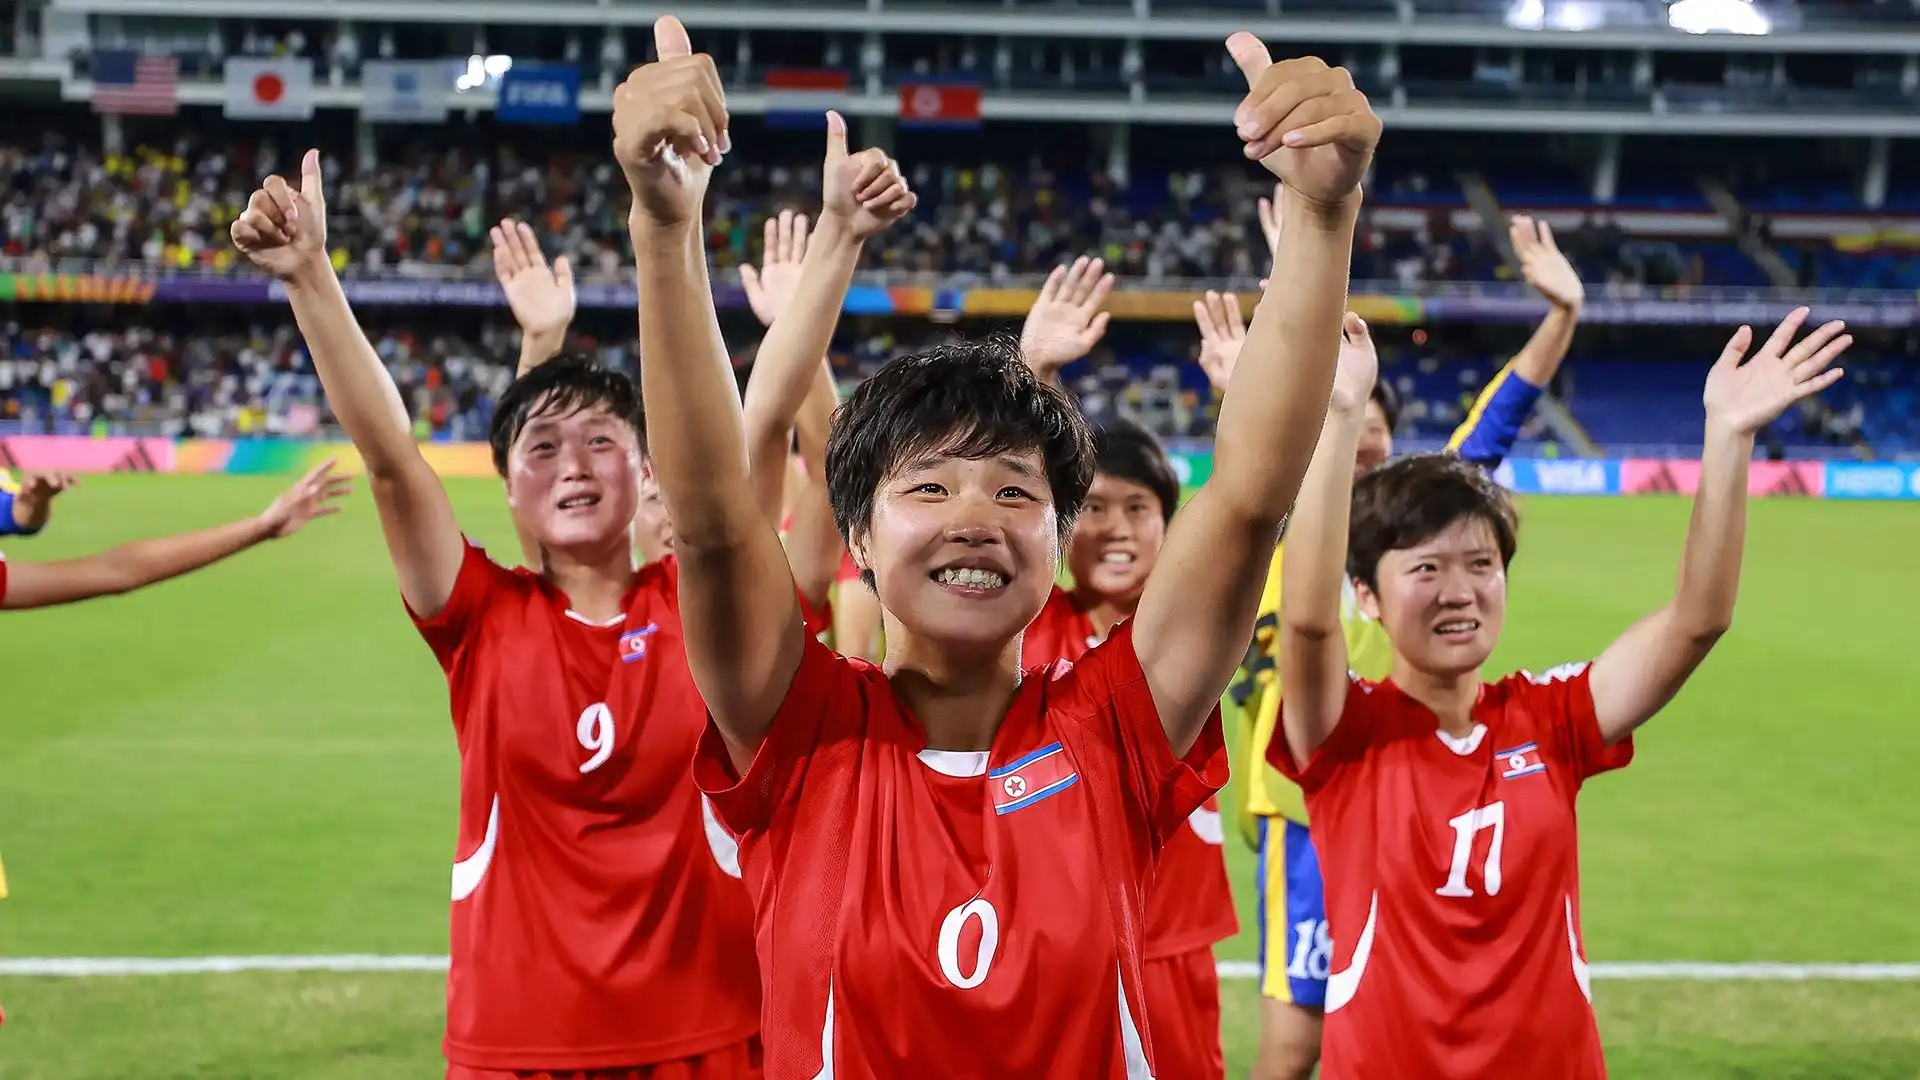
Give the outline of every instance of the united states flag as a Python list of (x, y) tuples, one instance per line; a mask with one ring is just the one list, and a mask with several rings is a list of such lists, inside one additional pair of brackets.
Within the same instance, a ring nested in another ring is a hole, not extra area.
[(147, 55), (129, 51), (96, 52), (92, 57), (93, 85), (91, 100), (93, 110), (100, 114), (171, 116), (178, 114), (179, 60), (172, 55)]

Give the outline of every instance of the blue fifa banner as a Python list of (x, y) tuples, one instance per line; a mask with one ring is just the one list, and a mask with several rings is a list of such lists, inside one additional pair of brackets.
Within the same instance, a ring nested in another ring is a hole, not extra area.
[(1518, 494), (1589, 495), (1617, 495), (1623, 493), (1621, 462), (1617, 460), (1586, 459), (1510, 458), (1503, 462), (1493, 474), (1496, 481)]
[(1873, 463), (1847, 462), (1829, 462), (1825, 464), (1824, 493), (1826, 498), (1856, 500), (1920, 500), (1920, 464), (1883, 462)]
[(500, 79), (496, 109), (497, 118), (504, 122), (556, 125), (578, 123), (581, 114), (579, 105), (580, 79), (578, 68), (563, 64), (516, 65), (505, 72)]

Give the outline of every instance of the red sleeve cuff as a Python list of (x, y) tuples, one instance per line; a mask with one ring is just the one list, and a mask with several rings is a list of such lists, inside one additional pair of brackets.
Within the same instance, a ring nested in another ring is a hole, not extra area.
[[(1297, 763), (1282, 727), (1277, 728), (1267, 747), (1267, 762), (1284, 776), (1298, 784), (1304, 791), (1311, 792), (1324, 786), (1339, 765), (1356, 757), (1364, 750), (1371, 725), (1369, 709), (1371, 694), (1382, 692), (1373, 686), (1350, 676), (1341, 718), (1326, 741), (1312, 752), (1304, 765)], [(1284, 699), (1278, 707), (1284, 709)]]
[[(722, 824), (738, 837), (767, 828), (775, 809), (798, 785), (817, 747), (830, 710), (849, 707), (836, 696), (837, 681), (846, 671), (846, 662), (809, 635), (798, 668), (765, 738), (756, 750), (744, 776), (736, 771), (728, 744), (710, 718), (695, 755), (693, 774), (697, 787), (709, 797)], [(839, 718), (857, 723), (865, 718)]]

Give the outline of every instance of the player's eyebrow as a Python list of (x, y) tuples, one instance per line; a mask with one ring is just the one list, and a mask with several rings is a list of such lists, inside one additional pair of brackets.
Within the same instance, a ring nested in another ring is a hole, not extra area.
[(995, 463), (1024, 477), (1037, 481), (1045, 480), (1044, 473), (1035, 467), (1027, 457), (1008, 454), (1003, 454), (995, 457)]

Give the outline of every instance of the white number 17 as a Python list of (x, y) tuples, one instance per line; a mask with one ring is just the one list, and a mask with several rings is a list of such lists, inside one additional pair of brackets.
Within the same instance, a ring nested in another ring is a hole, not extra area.
[(1485, 891), (1488, 896), (1499, 894), (1502, 881), (1501, 865), (1505, 823), (1504, 802), (1495, 803), (1469, 811), (1450, 820), (1449, 824), (1456, 833), (1450, 873), (1447, 882), (1436, 891), (1437, 895), (1451, 897), (1471, 897), (1476, 894), (1466, 883), (1469, 862), (1477, 833), (1483, 829), (1492, 829), (1492, 838), (1483, 874)]

